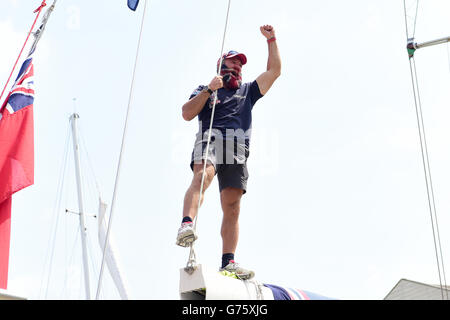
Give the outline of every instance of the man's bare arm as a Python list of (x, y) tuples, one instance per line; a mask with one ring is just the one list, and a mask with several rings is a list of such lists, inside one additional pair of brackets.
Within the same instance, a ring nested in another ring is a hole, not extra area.
[(268, 57), (267, 70), (259, 76), (258, 76), (256, 80), (258, 84), (261, 94), (265, 95), (271, 87), (276, 79), (281, 75), (281, 59), (276, 41), (275, 35), (275, 31), (273, 27), (269, 25), (265, 25), (260, 27), (261, 33), (265, 36), (268, 41)]
[[(189, 121), (193, 119), (200, 113), (211, 94), (206, 91), (202, 91), (183, 105), (182, 110), (182, 116), (184, 120)], [(217, 90), (223, 86), (222, 77), (220, 76), (215, 76), (208, 86), (212, 91)]]

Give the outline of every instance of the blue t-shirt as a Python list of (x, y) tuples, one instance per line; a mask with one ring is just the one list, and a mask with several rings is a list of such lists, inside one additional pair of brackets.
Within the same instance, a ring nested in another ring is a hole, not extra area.
[[(245, 142), (248, 147), (251, 131), (252, 117), (251, 112), (253, 107), (257, 100), (263, 96), (260, 91), (257, 82), (256, 81), (242, 84), (237, 90), (229, 90), (225, 88), (220, 88), (217, 92), (217, 97), (212, 128), (220, 130), (225, 138), (229, 136), (230, 130), (240, 130), (245, 132)], [(202, 134), (209, 129), (213, 104), (214, 102), (214, 95), (210, 95), (204, 107), (198, 115), (199, 123)], [(200, 93), (206, 86), (201, 85), (191, 94), (190, 99)]]

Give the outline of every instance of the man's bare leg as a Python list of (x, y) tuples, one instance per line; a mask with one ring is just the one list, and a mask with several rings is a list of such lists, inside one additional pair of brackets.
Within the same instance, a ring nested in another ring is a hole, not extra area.
[[(193, 221), (196, 216), (198, 211), (198, 203), (200, 195), (200, 190), (204, 164), (194, 164), (193, 169), (193, 178), (191, 184), (188, 189), (186, 193), (184, 198), (183, 217), (190, 217)], [(200, 206), (203, 202), (205, 190), (210, 186), (215, 174), (214, 166), (210, 163), (207, 163), (203, 189), (201, 202)]]
[(223, 243), (222, 252), (223, 254), (228, 253), (235, 253), (238, 242), (239, 234), (239, 225), (240, 201), (243, 194), (243, 190), (236, 188), (229, 187), (222, 190), (220, 196), (221, 200), (221, 204), (223, 212), (223, 217), (221, 229), (221, 234)]
[(239, 225), (240, 201), (243, 194), (243, 189), (229, 187), (221, 190), (221, 202), (223, 213), (223, 217), (221, 230), (221, 234), (223, 243), (222, 252), (222, 269), (235, 273), (238, 278), (245, 280), (254, 277), (254, 272), (240, 267), (234, 260), (234, 255), (237, 247), (239, 235)]
[[(182, 224), (178, 231), (176, 244), (185, 247), (189, 246), (192, 242), (196, 240), (197, 236), (193, 227), (192, 222), (197, 215), (199, 206), (200, 191), (204, 164), (194, 164), (193, 169), (193, 178), (191, 184), (185, 194), (183, 210), (183, 221), (188, 219), (187, 223), (182, 223)], [(203, 203), (204, 193), (211, 183), (215, 174), (215, 170), (213, 165), (207, 162), (202, 192), (200, 205)]]

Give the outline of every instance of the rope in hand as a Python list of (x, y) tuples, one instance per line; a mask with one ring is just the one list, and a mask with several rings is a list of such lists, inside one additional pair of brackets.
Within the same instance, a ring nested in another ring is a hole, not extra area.
[[(208, 134), (207, 143), (204, 156), (202, 177), (201, 180), (200, 191), (197, 210), (197, 215), (194, 219), (193, 227), (194, 231), (196, 230), (198, 211), (200, 208), (203, 190), (204, 188), (204, 183), (206, 172), (206, 168), (211, 138), (212, 128), (214, 117), (215, 109), (217, 101), (217, 90), (213, 92), (214, 97), (210, 122)], [(231, 0), (229, 0), (228, 3), (227, 11), (224, 30), (220, 54), (220, 59), (219, 66), (217, 72), (218, 77), (220, 74), (220, 66), (222, 65), (223, 57), (222, 53), (223, 53), (224, 46), (226, 34), (228, 23), (229, 15)], [(196, 258), (194, 249), (194, 245), (193, 241), (190, 245), (190, 249), (189, 258), (185, 270), (192, 272), (195, 266)]]

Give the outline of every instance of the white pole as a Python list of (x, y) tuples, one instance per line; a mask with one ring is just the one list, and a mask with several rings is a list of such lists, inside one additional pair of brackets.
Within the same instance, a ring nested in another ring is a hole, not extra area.
[(105, 240), (105, 243), (103, 247), (103, 254), (99, 277), (96, 295), (96, 299), (98, 300), (100, 295), (102, 284), (103, 275), (105, 262), (106, 258), (106, 254), (108, 250), (109, 244), (108, 245), (109, 240), (116, 200), (116, 196), (118, 188), (122, 162), (122, 157), (124, 152), (127, 133), (128, 123), (129, 116), (131, 112), (132, 102), (134, 88), (135, 76), (136, 74), (138, 61), (143, 31), (147, 6), (147, 0), (145, 0), (141, 23), (139, 36), (134, 65), (130, 90), (129, 95), (128, 104), (123, 133), (118, 165), (114, 187), (109, 219), (108, 222)]
[(408, 39), (407, 48), (411, 50), (415, 50), (421, 48), (431, 46), (445, 43), (450, 42), (450, 36), (446, 37), (444, 37), (442, 38), (424, 42), (420, 43), (418, 43), (414, 42), (414, 38), (410, 38)]
[(445, 43), (450, 42), (450, 36), (448, 37), (446, 37), (438, 39), (425, 42), (415, 44), (415, 48), (417, 48), (417, 49), (429, 46), (441, 44)]
[(87, 301), (91, 299), (90, 292), (90, 285), (89, 276), (88, 261), (86, 241), (86, 231), (84, 210), (83, 201), (82, 185), (80, 163), (79, 145), (78, 140), (77, 127), (76, 122), (79, 117), (77, 113), (71, 115), (70, 119), (72, 127), (73, 145), (74, 151), (74, 155), (76, 174), (78, 197), (79, 211), (82, 248), (83, 264), (85, 285), (86, 297)]

